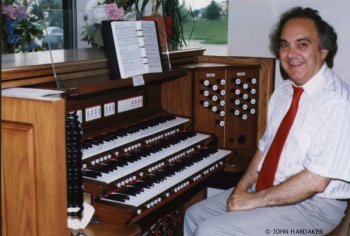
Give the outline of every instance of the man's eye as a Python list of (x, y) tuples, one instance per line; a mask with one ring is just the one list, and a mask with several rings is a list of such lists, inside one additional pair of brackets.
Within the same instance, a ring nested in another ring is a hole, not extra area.
[(287, 43), (280, 43), (280, 48), (286, 48), (287, 47)]
[(305, 42), (300, 43), (298, 44), (299, 48), (305, 48), (309, 46), (309, 44)]

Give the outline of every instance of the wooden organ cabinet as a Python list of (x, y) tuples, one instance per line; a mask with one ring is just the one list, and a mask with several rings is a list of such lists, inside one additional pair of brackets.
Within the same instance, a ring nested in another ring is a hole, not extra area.
[(22, 94), (2, 97), (2, 150), (1, 155), (2, 203), (2, 235), (69, 235), (70, 231), (67, 227), (67, 215), (79, 216), (83, 208), (83, 197), (95, 207), (94, 219), (83, 232), (87, 235), (181, 235), (183, 214), (189, 206), (205, 197), (205, 188), (209, 180), (220, 172), (242, 172), (254, 151), (266, 124), (266, 106), (273, 87), (274, 69), (274, 60), (266, 58), (251, 58), (202, 56), (203, 48), (170, 53), (170, 58), (174, 66), (172, 70), (161, 73), (144, 75), (145, 86), (133, 86), (132, 79), (110, 81), (104, 52), (94, 49), (75, 50), (58, 50), (53, 52), (56, 73), (60, 81), (58, 89), (54, 80), (48, 52), (19, 55), (6, 55), (2, 72), (2, 88), (23, 87), (62, 90), (62, 95), (29, 98)]

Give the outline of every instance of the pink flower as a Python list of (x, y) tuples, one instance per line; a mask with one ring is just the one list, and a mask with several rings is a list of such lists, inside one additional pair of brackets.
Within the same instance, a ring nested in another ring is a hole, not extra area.
[(124, 15), (124, 11), (123, 7), (120, 7), (120, 9), (116, 3), (110, 3), (112, 4), (107, 4), (105, 10), (108, 16), (113, 20), (119, 20), (123, 19)]

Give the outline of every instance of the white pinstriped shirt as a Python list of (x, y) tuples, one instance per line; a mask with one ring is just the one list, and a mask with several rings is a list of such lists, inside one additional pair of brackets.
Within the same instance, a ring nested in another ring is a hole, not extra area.
[[(280, 157), (277, 171), (275, 177), (274, 185), (279, 184), (294, 175), (306, 169), (319, 175), (331, 178), (331, 180), (325, 191), (315, 196), (336, 199), (350, 198), (350, 86), (341, 81), (337, 75), (329, 68), (324, 64), (319, 72), (310, 80), (306, 84), (302, 86), (304, 90), (299, 103), (298, 111)], [(268, 126), (263, 136), (259, 142), (259, 149), (263, 152), (264, 158), (272, 142), (279, 125), (291, 103), (293, 91), (291, 81), (287, 80), (274, 92), (269, 102), (268, 121)], [(260, 172), (263, 160), (257, 165)]]

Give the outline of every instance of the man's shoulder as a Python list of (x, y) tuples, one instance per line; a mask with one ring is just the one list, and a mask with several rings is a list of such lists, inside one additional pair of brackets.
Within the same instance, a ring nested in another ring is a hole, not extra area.
[(327, 84), (324, 90), (325, 90), (326, 94), (326, 98), (332, 101), (344, 102), (350, 104), (350, 85), (344, 81), (331, 70), (327, 73)]

